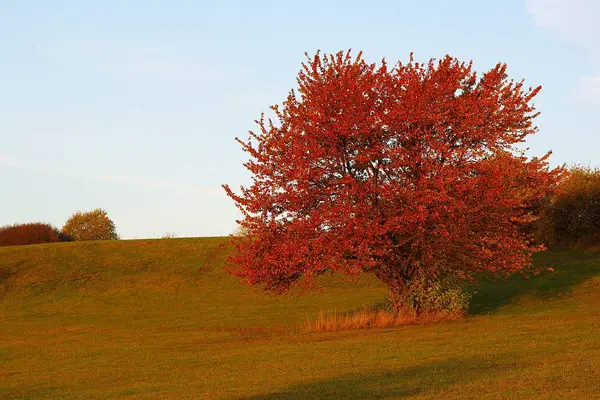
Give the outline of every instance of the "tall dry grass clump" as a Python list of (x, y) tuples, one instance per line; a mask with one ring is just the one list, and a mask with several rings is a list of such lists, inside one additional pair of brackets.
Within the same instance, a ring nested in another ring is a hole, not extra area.
[(396, 315), (392, 312), (381, 309), (371, 308), (366, 308), (362, 310), (345, 312), (339, 313), (335, 312), (327, 313), (321, 312), (316, 320), (313, 321), (309, 320), (305, 323), (304, 330), (309, 333), (324, 332), (335, 332), (349, 330), (376, 328), (381, 328), (406, 325), (425, 324), (443, 321), (455, 320), (465, 317), (465, 312), (449, 311), (427, 311), (417, 314), (411, 311), (401, 311)]
[(390, 299), (360, 310), (338, 313), (337, 312), (327, 313), (321, 312), (315, 321), (307, 321), (305, 325), (305, 332), (330, 332), (348, 330), (374, 328), (380, 328), (403, 325), (422, 324), (459, 319), (466, 316), (471, 296), (462, 286), (459, 280), (450, 276), (433, 278), (427, 278), (423, 273), (414, 277), (407, 285), (400, 311), (394, 311), (394, 305)]

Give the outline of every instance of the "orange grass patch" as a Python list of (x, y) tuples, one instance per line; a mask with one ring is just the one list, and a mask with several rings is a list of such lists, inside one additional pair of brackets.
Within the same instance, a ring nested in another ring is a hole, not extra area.
[(376, 328), (381, 328), (404, 325), (425, 324), (443, 321), (456, 320), (464, 317), (464, 313), (448, 312), (428, 312), (417, 315), (411, 312), (402, 312), (395, 316), (393, 314), (383, 310), (364, 309), (359, 311), (338, 313), (337, 312), (329, 313), (320, 312), (318, 318), (314, 321), (306, 321), (304, 328), (305, 332), (315, 333), (316, 332), (335, 332), (349, 330)]

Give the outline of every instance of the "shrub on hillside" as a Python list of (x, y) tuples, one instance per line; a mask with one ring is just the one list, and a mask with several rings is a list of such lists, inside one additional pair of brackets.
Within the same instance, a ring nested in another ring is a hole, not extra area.
[(417, 314), (424, 313), (441, 313), (466, 314), (470, 300), (470, 294), (464, 291), (457, 280), (450, 276), (442, 279), (427, 279), (424, 277), (419, 277), (409, 282), (408, 289), (405, 298), (405, 308)]
[(537, 230), (538, 240), (549, 246), (562, 246), (600, 244), (600, 169), (579, 166), (571, 167), (569, 172), (561, 182), (555, 195), (547, 200), (540, 219)]
[(235, 230), (232, 234), (235, 237), (244, 237), (249, 236), (249, 230), (247, 226), (242, 225), (238, 223), (238, 224)]
[[(457, 316), (466, 314), (470, 302), (471, 296), (462, 286), (460, 282), (457, 278), (450, 276), (442, 278), (436, 278), (428, 277), (424, 274), (420, 274), (411, 280), (407, 285), (402, 301), (401, 311), (403, 315), (440, 315), (444, 314)], [(393, 312), (393, 305), (390, 299), (377, 305), (377, 307), (389, 312)]]
[(78, 212), (71, 216), (65, 224), (63, 228), (63, 232), (74, 240), (77, 241), (104, 240), (114, 240), (119, 239), (114, 222), (108, 216), (105, 210), (101, 209), (96, 209), (88, 212)]
[(62, 233), (55, 227), (49, 224), (37, 222), (39, 223), (33, 223), (17, 224), (1, 227), (0, 228), (0, 246), (26, 245), (58, 242), (71, 240), (70, 238)]

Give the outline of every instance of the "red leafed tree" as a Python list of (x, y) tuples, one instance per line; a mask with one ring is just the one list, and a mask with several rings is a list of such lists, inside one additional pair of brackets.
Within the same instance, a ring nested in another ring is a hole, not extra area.
[(537, 130), (533, 123), (536, 113), (531, 101), (541, 88), (532, 89), (507, 78), (505, 64), (499, 64), (479, 77), (470, 64), (448, 56), (439, 61), (398, 63), (393, 67), (366, 63), (360, 54), (354, 58), (349, 51), (333, 55), (309, 57), (298, 75), (298, 91), (291, 91), (283, 105), (271, 107), (277, 118), (257, 121), (259, 130), (240, 143), (251, 159), (244, 164), (253, 176), (253, 184), (236, 194), (225, 184), (224, 188), (245, 216), (239, 223), (248, 231), (244, 237), (233, 239), (238, 251), (230, 258), (232, 272), (251, 284), (259, 284), (274, 292), (286, 292), (296, 281), (309, 285), (317, 275), (340, 272), (351, 275), (373, 273), (388, 286), (397, 311), (409, 282), (419, 274), (432, 278), (451, 274), (465, 279), (483, 270), (503, 274), (526, 271), (531, 265), (530, 254), (543, 248), (533, 242), (531, 227), (543, 198), (552, 190), (561, 171), (548, 166), (547, 157), (528, 159), (514, 147)]

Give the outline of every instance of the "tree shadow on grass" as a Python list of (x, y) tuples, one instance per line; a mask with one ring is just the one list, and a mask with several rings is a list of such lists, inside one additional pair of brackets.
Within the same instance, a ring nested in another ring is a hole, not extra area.
[(428, 393), (433, 395), (459, 382), (472, 382), (482, 378), (505, 373), (515, 367), (514, 355), (506, 354), (501, 354), (494, 358), (471, 357), (440, 360), (419, 365), (365, 375), (356, 374), (339, 376), (314, 382), (299, 384), (274, 393), (241, 398), (246, 400), (264, 399), (268, 400), (299, 399), (369, 399), (402, 398)]
[(8, 292), (10, 284), (10, 278), (16, 275), (17, 272), (20, 267), (26, 263), (23, 261), (21, 261), (10, 263), (4, 263), (0, 261), (0, 300)]
[(25, 261), (17, 261), (19, 262), (6, 263), (0, 262), (0, 284), (7, 280), (12, 276), (16, 274), (16, 272), (19, 268), (25, 264)]
[(508, 305), (515, 299), (523, 295), (531, 295), (543, 299), (551, 299), (560, 297), (569, 292), (571, 288), (595, 276), (600, 274), (600, 250), (569, 249), (567, 250), (556, 250), (539, 253), (534, 256), (534, 265), (553, 268), (555, 271), (545, 271), (537, 276), (531, 276), (527, 279), (520, 276), (515, 276), (508, 280), (501, 280), (483, 279), (472, 288), (472, 297), (468, 314), (475, 315), (489, 313), (495, 311), (503, 306)]

